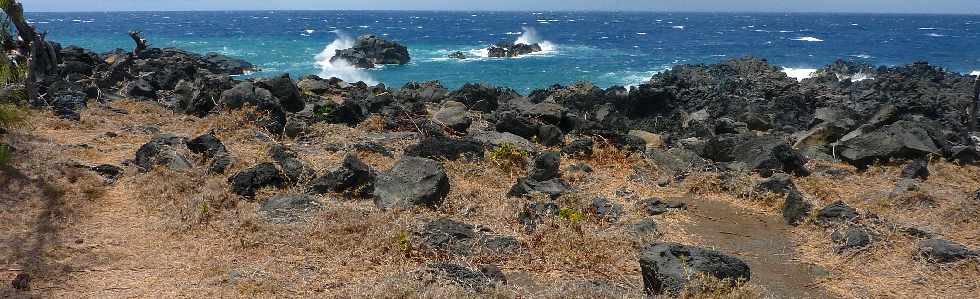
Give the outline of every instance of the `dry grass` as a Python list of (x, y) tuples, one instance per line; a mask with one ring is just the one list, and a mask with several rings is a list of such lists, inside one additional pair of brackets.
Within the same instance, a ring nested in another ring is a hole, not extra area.
[[(620, 221), (612, 224), (590, 216), (580, 220), (549, 218), (532, 233), (526, 233), (516, 217), (530, 199), (507, 198), (506, 193), (526, 169), (504, 170), (490, 161), (443, 161), (453, 188), (440, 208), (393, 212), (378, 211), (371, 202), (329, 195), (318, 198), (323, 207), (303, 223), (288, 225), (270, 223), (256, 213), (259, 205), (274, 194), (303, 191), (298, 188), (260, 190), (253, 203), (228, 193), (226, 178), (240, 170), (271, 159), (265, 154), (273, 144), (286, 144), (320, 173), (341, 165), (346, 146), (370, 140), (385, 145), (395, 157), (360, 151), (356, 153), (377, 171), (387, 170), (418, 136), (384, 133), (379, 118), (356, 127), (322, 124), (312, 125), (308, 136), (300, 139), (277, 139), (253, 125), (254, 111), (242, 110), (204, 118), (175, 114), (149, 102), (117, 101), (112, 105), (130, 112), (124, 115), (96, 107), (85, 111), (79, 124), (44, 114), (31, 115), (30, 125), (9, 137), (18, 151), (12, 167), (45, 184), (25, 186), (22, 198), (4, 199), (1, 230), (14, 232), (0, 240), (0, 267), (29, 269), (35, 277), (32, 294), (44, 297), (338, 297), (419, 298), (472, 297), (473, 293), (440, 279), (419, 278), (428, 263), (442, 261), (474, 267), (483, 264), (496, 264), (507, 274), (509, 282), (483, 291), (479, 296), (496, 298), (643, 297), (637, 257), (639, 246), (652, 241), (710, 245), (696, 233), (685, 230), (691, 222), (699, 220), (681, 211), (655, 216), (661, 236), (636, 240), (630, 226), (648, 217), (635, 205), (641, 199), (681, 197), (691, 193), (762, 213), (778, 213), (777, 201), (753, 200), (750, 184), (759, 178), (741, 175), (726, 179), (715, 174), (696, 174), (680, 185), (657, 187), (658, 170), (644, 159), (599, 142), (592, 157), (562, 157), (563, 166), (586, 162), (595, 172), (568, 179), (579, 194), (561, 198), (560, 205), (585, 213), (594, 197), (604, 197), (625, 207)], [(936, 269), (908, 259), (913, 241), (899, 234), (887, 234), (871, 248), (848, 256), (835, 255), (826, 230), (809, 224), (797, 228), (800, 259), (828, 268), (834, 274), (820, 285), (839, 295), (849, 297), (904, 297), (911, 293), (931, 297), (976, 294), (979, 283), (961, 278), (978, 276), (975, 262)], [(920, 225), (975, 248), (980, 241), (977, 204), (966, 197), (980, 186), (977, 168), (938, 162), (932, 165), (933, 175), (920, 191), (936, 200), (939, 207), (908, 210), (903, 205), (885, 206), (877, 202), (894, 186), (895, 166), (881, 166), (843, 180), (814, 176), (796, 182), (817, 206), (840, 200), (896, 223)], [(213, 130), (237, 160), (225, 175), (208, 175), (203, 164), (182, 172), (158, 169), (143, 174), (128, 166), (124, 177), (108, 187), (94, 173), (67, 166), (70, 162), (119, 165), (158, 132), (194, 137)], [(512, 255), (478, 254), (467, 256), (447, 256), (418, 251), (405, 244), (406, 236), (438, 216), (460, 220), (496, 235), (513, 236), (527, 248)], [(747, 298), (761, 296), (751, 281), (747, 286), (707, 293), (707, 297)], [(12, 250), (11, 246), (25, 241), (36, 249)], [(15, 272), (1, 272), (0, 279), (9, 279)], [(474, 126), (487, 126), (479, 118)]]

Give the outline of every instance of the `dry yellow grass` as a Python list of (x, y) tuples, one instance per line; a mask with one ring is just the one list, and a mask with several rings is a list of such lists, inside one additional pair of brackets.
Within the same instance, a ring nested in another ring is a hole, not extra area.
[[(439, 209), (381, 212), (369, 201), (326, 196), (318, 198), (324, 205), (307, 222), (293, 225), (272, 224), (256, 214), (257, 207), (274, 194), (302, 191), (263, 189), (252, 203), (228, 192), (226, 178), (240, 170), (271, 159), (265, 154), (272, 144), (287, 144), (320, 173), (339, 166), (345, 153), (334, 148), (383, 137), (379, 119), (354, 128), (338, 125), (316, 124), (307, 138), (259, 140), (256, 135), (274, 136), (251, 125), (252, 111), (228, 112), (204, 118), (175, 114), (148, 102), (118, 101), (112, 105), (130, 112), (124, 115), (96, 107), (84, 111), (80, 123), (59, 120), (44, 113), (31, 116), (31, 125), (7, 137), (19, 150), (14, 169), (29, 175), (32, 182), (3, 186), (25, 185), (19, 193), (5, 192), (1, 229), (12, 233), (0, 236), (0, 267), (27, 270), (34, 276), (31, 294), (46, 297), (347, 297), (410, 298), (470, 297), (475, 295), (443, 280), (419, 278), (428, 263), (440, 261), (469, 265), (496, 264), (508, 275), (509, 283), (486, 290), (478, 296), (498, 298), (643, 297), (637, 247), (651, 240), (710, 246), (689, 224), (700, 220), (680, 211), (654, 217), (662, 236), (638, 242), (631, 234), (630, 225), (648, 217), (636, 205), (638, 200), (652, 197), (673, 198), (694, 193), (705, 199), (730, 201), (738, 207), (762, 213), (778, 214), (772, 201), (754, 201), (742, 193), (758, 177), (738, 177), (727, 187), (711, 174), (697, 174), (685, 183), (658, 188), (656, 165), (600, 142), (592, 158), (563, 157), (562, 166), (585, 162), (595, 168), (593, 174), (567, 178), (581, 194), (561, 199), (561, 205), (585, 212), (594, 197), (604, 197), (625, 207), (621, 221), (612, 224), (589, 217), (579, 221), (549, 219), (528, 235), (516, 218), (528, 199), (507, 198), (506, 193), (524, 170), (506, 171), (487, 161), (443, 161), (453, 188)], [(799, 258), (822, 266), (833, 273), (819, 285), (842, 297), (958, 296), (976, 294), (979, 283), (962, 277), (979, 277), (974, 263), (938, 269), (909, 260), (913, 240), (896, 234), (886, 236), (869, 249), (853, 255), (837, 256), (825, 229), (807, 224), (796, 229)], [(882, 166), (841, 181), (816, 176), (797, 180), (800, 189), (819, 206), (839, 200), (892, 221), (923, 226), (970, 246), (979, 245), (978, 205), (965, 197), (980, 186), (977, 168), (939, 162), (932, 164), (933, 175), (921, 191), (937, 199), (940, 208), (910, 210), (877, 202), (894, 184), (895, 166)], [(223, 175), (208, 175), (202, 165), (185, 172), (157, 169), (143, 174), (128, 166), (125, 176), (111, 186), (91, 172), (66, 166), (68, 161), (119, 165), (156, 134), (154, 129), (191, 138), (213, 130), (238, 161)], [(441, 216), (459, 220), (500, 235), (515, 236), (527, 249), (512, 255), (439, 256), (403, 248), (404, 235), (420, 229), (427, 221)], [(380, 172), (391, 167), (412, 138), (385, 140), (394, 157), (368, 152), (357, 152), (365, 162)], [(717, 294), (733, 298), (764, 296), (751, 281), (743, 288)], [(7, 280), (17, 272), (0, 269), (0, 279)], [(7, 174), (0, 179), (21, 182)], [(474, 126), (488, 125), (479, 118)]]

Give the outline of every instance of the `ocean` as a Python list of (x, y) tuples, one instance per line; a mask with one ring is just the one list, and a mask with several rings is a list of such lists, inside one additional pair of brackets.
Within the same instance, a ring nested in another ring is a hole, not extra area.
[[(230, 11), (226, 12), (107, 12), (85, 13), (27, 13), (30, 22), (49, 33), (49, 39), (68, 45), (76, 45), (99, 51), (134, 47), (126, 32), (139, 29), (154, 47), (176, 47), (202, 53), (217, 52), (249, 60), (262, 70), (250, 76), (264, 76), (287, 72), (295, 78), (310, 74), (398, 87), (410, 81), (438, 80), (451, 89), (469, 82), (483, 82), (524, 91), (588, 79), (600, 86), (640, 84), (656, 73), (677, 64), (710, 63), (745, 56), (762, 57), (784, 68), (789, 75), (803, 79), (815, 69), (839, 59), (881, 65), (901, 65), (923, 60), (963, 74), (980, 71), (980, 15), (796, 14), (607, 12), (443, 12), (421, 11)], [(412, 62), (405, 65), (389, 65), (373, 70), (359, 70), (329, 63), (332, 50), (350, 46), (353, 38), (368, 32), (409, 46)], [(484, 49), (493, 42), (518, 40), (541, 43), (546, 51), (514, 59), (487, 59)], [(469, 59), (456, 60), (445, 57), (455, 51), (465, 52)]]

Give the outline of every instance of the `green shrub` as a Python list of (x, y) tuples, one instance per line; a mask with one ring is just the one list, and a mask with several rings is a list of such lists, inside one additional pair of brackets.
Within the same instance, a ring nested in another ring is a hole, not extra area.
[(0, 104), (0, 131), (13, 128), (23, 124), (26, 117), (26, 112), (17, 106), (12, 104)]
[(570, 208), (562, 208), (559, 212), (559, 218), (574, 222), (582, 221), (585, 217), (583, 213), (574, 209)]
[(516, 145), (509, 143), (505, 143), (495, 147), (489, 151), (490, 160), (493, 161), (503, 168), (508, 169), (515, 167), (522, 167), (526, 164), (529, 153), (520, 149)]
[(319, 120), (324, 120), (328, 119), (332, 117), (335, 111), (333, 106), (331, 105), (326, 105), (318, 107), (314, 111), (314, 117)]

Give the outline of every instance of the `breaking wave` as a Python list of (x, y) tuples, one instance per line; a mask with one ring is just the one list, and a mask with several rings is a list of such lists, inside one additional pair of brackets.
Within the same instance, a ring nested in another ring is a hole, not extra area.
[(798, 80), (799, 81), (812, 77), (818, 69), (800, 68), (783, 68), (782, 71), (790, 77)]
[(792, 39), (795, 41), (815, 42), (823, 42), (824, 40), (815, 37), (809, 36), (803, 36), (805, 37), (800, 37)]
[(335, 77), (348, 82), (355, 82), (362, 81), (373, 86), (378, 83), (365, 71), (357, 68), (342, 59), (331, 63), (331, 59), (336, 55), (336, 50), (347, 49), (354, 46), (354, 39), (340, 31), (336, 30), (331, 32), (336, 34), (337, 38), (332, 42), (326, 46), (322, 52), (315, 56), (316, 65), (320, 68), (319, 76), (325, 78)]

